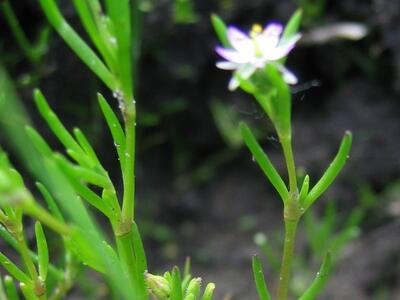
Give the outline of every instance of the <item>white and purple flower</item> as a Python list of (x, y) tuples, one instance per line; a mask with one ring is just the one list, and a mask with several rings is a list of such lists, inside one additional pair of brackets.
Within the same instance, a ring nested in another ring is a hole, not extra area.
[[(235, 71), (241, 78), (246, 79), (250, 78), (253, 73), (258, 69), (262, 69), (268, 64), (272, 63), (282, 72), (284, 80), (289, 84), (296, 84), (297, 80), (296, 76), (282, 65), (278, 61), (288, 55), (300, 38), (300, 33), (288, 39), (282, 39), (282, 35), (283, 29), (282, 25), (276, 23), (272, 23), (263, 28), (259, 24), (254, 25), (251, 31), (248, 35), (235, 27), (231, 26), (227, 28), (227, 37), (232, 48), (217, 47), (216, 52), (226, 60), (217, 62), (216, 66), (221, 69)], [(233, 76), (229, 84), (229, 90), (235, 90), (240, 84), (236, 76)]]

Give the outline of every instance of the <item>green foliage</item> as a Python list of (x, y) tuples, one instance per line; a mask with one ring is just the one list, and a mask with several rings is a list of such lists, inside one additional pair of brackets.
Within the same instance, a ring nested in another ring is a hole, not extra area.
[(198, 21), (198, 17), (195, 11), (193, 0), (174, 0), (174, 21), (178, 24), (188, 24), (195, 23)]
[(243, 143), (240, 133), (237, 129), (237, 120), (239, 120), (239, 114), (234, 108), (224, 104), (218, 100), (213, 100), (210, 105), (210, 109), (217, 127), (224, 140), (230, 149), (231, 148), (236, 149), (242, 147)]
[(304, 199), (303, 205), (305, 209), (308, 209), (320, 195), (324, 193), (327, 188), (331, 185), (336, 177), (344, 166), (346, 161), (349, 157), (349, 153), (351, 148), (352, 142), (352, 135), (350, 132), (346, 132), (339, 149), (337, 154), (323, 175), (315, 185)]
[(28, 39), (23, 29), (22, 28), (9, 0), (2, 0), (0, 3), (0, 8), (4, 15), (6, 21), (18, 45), (23, 52), (26, 57), (31, 63), (35, 64), (39, 63), (47, 52), (47, 43), (49, 38), (50, 28), (47, 26), (41, 29), (37, 40), (35, 44), (32, 44)]
[(262, 268), (259, 258), (256, 256), (254, 256), (252, 261), (253, 273), (257, 289), (258, 295), (260, 300), (270, 300), (271, 298), (270, 294), (266, 285)]
[(230, 43), (227, 37), (226, 30), (227, 32), (227, 26), (219, 16), (215, 14), (212, 14), (211, 17), (211, 21), (215, 31), (221, 43), (224, 47), (229, 47), (230, 45)]
[(331, 262), (330, 253), (328, 252), (325, 257), (321, 266), (321, 267), (314, 280), (310, 286), (306, 291), (299, 299), (300, 300), (312, 300), (317, 299), (317, 297), (325, 285), (327, 281), (329, 274), (331, 270)]
[(193, 278), (190, 272), (190, 260), (187, 260), (185, 266), (183, 275), (182, 276), (178, 267), (174, 267), (171, 272), (166, 272), (163, 276), (155, 275), (148, 273), (146, 275), (146, 282), (152, 296), (157, 300), (165, 300), (169, 299), (174, 300), (212, 300), (215, 287), (214, 283), (208, 283), (203, 292), (202, 291), (201, 286), (202, 280), (198, 277)]
[(286, 187), (284, 182), (264, 151), (263, 150), (250, 130), (243, 122), (240, 126), (241, 127), (241, 131), (243, 139), (255, 159), (263, 171), (266, 176), (278, 192), (284, 202), (287, 202), (289, 199), (289, 193)]

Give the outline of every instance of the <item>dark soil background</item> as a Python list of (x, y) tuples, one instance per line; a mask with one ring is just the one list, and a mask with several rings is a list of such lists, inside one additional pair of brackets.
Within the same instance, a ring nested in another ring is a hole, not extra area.
[[(172, 17), (172, 0), (148, 1), (150, 9), (143, 16), (143, 36), (137, 99), (139, 119), (137, 180), (138, 192), (138, 224), (142, 224), (151, 272), (168, 270), (175, 264), (182, 265), (186, 256), (191, 256), (195, 274), (217, 284), (217, 299), (257, 299), (251, 273), (251, 256), (259, 251), (253, 240), (253, 235), (260, 231), (271, 235), (282, 228), (282, 205), (245, 148), (237, 150), (228, 147), (218, 131), (210, 110), (211, 101), (218, 99), (237, 112), (239, 116), (265, 132), (261, 142), (281, 173), (285, 172), (279, 145), (275, 140), (268, 121), (250, 97), (240, 92), (231, 93), (226, 89), (230, 74), (216, 69), (214, 48), (218, 43), (209, 21), (210, 14), (215, 11), (227, 22), (247, 28), (254, 22), (264, 23), (269, 20), (286, 21), (297, 7), (291, 0), (263, 0), (232, 1), (202, 0), (194, 1), (198, 21), (192, 24), (177, 24)], [(300, 85), (294, 88), (293, 101), (294, 150), (298, 165), (306, 170), (314, 182), (327, 166), (335, 153), (345, 130), (351, 130), (355, 136), (351, 159), (337, 181), (318, 206), (317, 211), (329, 200), (336, 201), (343, 217), (358, 204), (359, 185), (367, 184), (378, 196), (377, 206), (364, 221), (360, 237), (348, 246), (321, 299), (400, 299), (400, 213), (393, 203), (399, 203), (400, 194), (395, 194), (390, 201), (382, 196), (387, 186), (400, 178), (400, 0), (327, 0), (326, 8), (319, 18), (311, 19), (304, 30), (305, 34), (322, 25), (343, 21), (359, 21), (369, 27), (369, 34), (359, 42), (338, 40), (321, 45), (301, 45), (289, 56), (288, 65), (299, 77)], [(48, 54), (39, 72), (42, 76), (39, 85), (60, 117), (69, 127), (78, 126), (87, 133), (116, 182), (120, 181), (113, 144), (97, 107), (95, 91), (102, 91), (111, 101), (111, 96), (55, 33), (50, 41)], [(23, 0), (13, 3), (24, 28), (33, 37), (45, 20), (36, 1)], [(36, 113), (31, 97), (32, 87), (21, 87), (19, 92), (37, 125), (55, 147), (59, 147)], [(16, 80), (32, 70), (31, 65), (17, 55), (8, 60), (8, 70)], [(2, 19), (0, 19), (1, 53), (19, 53), (18, 49)], [(80, 32), (78, 19), (69, 1), (60, 1), (63, 12)], [(267, 277), (273, 290), (276, 277), (265, 262)], [(224, 159), (213, 168), (201, 169), (218, 155)], [(300, 234), (298, 251), (302, 251), (305, 236)], [(385, 290), (385, 298), (376, 297), (379, 290)]]

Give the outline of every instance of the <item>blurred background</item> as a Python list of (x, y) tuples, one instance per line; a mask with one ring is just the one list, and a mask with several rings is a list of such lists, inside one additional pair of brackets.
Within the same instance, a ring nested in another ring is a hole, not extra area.
[[(299, 84), (293, 87), (293, 113), (294, 149), (300, 177), (309, 174), (314, 184), (335, 154), (345, 130), (351, 130), (355, 136), (350, 160), (339, 178), (317, 206), (314, 214), (308, 214), (302, 224), (297, 244), (292, 293), (297, 296), (313, 278), (326, 251), (330, 249), (334, 256), (335, 268), (322, 299), (400, 299), (400, 0), (246, 0), (141, 0), (141, 53), (136, 78), (138, 114), (137, 195), (137, 221), (144, 236), (151, 272), (162, 272), (176, 264), (182, 265), (187, 256), (191, 256), (194, 274), (217, 284), (217, 299), (257, 299), (251, 272), (251, 256), (257, 253), (263, 260), (267, 279), (274, 291), (282, 242), (282, 204), (243, 144), (236, 126), (243, 120), (251, 124), (264, 148), (283, 175), (285, 170), (280, 148), (269, 121), (251, 97), (239, 91), (232, 93), (227, 90), (230, 73), (216, 69), (215, 63), (218, 58), (214, 51), (218, 42), (210, 22), (210, 15), (215, 12), (226, 22), (248, 30), (253, 23), (265, 24), (271, 21), (286, 22), (298, 6), (304, 8), (303, 39), (290, 56), (287, 65), (299, 78)], [(28, 118), (21, 113), (26, 110), (30, 119), (55, 149), (62, 149), (38, 115), (32, 100), (32, 88), (39, 86), (67, 128), (79, 127), (87, 134), (117, 186), (121, 186), (115, 149), (97, 104), (96, 92), (101, 91), (117, 110), (117, 104), (107, 90), (54, 32), (48, 31), (45, 18), (36, 0), (9, 1), (29, 41), (38, 41), (37, 53), (29, 54), (22, 50), (2, 11), (0, 18), (0, 93), (7, 93), (8, 102), (0, 107), (0, 143), (8, 152), (12, 161), (26, 176), (28, 185), (33, 183), (28, 160), (14, 147), (25, 143), (18, 136), (18, 131)], [(64, 14), (79, 32), (85, 35), (70, 1), (59, 1)], [(77, 299), (85, 294), (85, 289), (72, 294), (70, 299)]]

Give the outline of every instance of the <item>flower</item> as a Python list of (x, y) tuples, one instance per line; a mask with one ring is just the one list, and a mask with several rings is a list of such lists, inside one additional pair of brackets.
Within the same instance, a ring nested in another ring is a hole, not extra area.
[[(227, 37), (232, 48), (217, 47), (216, 52), (226, 61), (220, 61), (215, 65), (220, 69), (236, 71), (239, 76), (244, 79), (248, 79), (258, 69), (264, 68), (266, 64), (273, 63), (282, 73), (285, 81), (290, 84), (296, 84), (297, 80), (296, 76), (282, 65), (278, 61), (286, 56), (294, 47), (297, 41), (300, 39), (301, 35), (297, 34), (288, 39), (281, 38), (283, 28), (281, 24), (271, 23), (263, 29), (261, 25), (253, 25), (252, 29), (249, 34), (245, 33), (233, 26), (228, 27), (227, 32)], [(237, 78), (233, 76), (229, 84), (229, 90), (235, 90), (240, 84)]]

